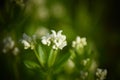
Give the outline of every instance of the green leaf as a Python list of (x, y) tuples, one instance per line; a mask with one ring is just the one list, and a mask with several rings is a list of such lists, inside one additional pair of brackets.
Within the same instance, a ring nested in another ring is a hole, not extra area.
[(25, 66), (30, 69), (40, 68), (40, 65), (39, 65), (35, 62), (27, 60), (25, 61), (24, 62)]
[(57, 50), (55, 50), (51, 49), (48, 59), (48, 67), (50, 67), (54, 65), (56, 58), (57, 54)]
[(55, 67), (57, 69), (63, 65), (70, 57), (71, 54), (69, 53), (65, 53), (67, 54), (63, 54), (56, 62)]
[(39, 44), (38, 49), (38, 54), (39, 52), (38, 56), (39, 54), (39, 59), (42, 66), (44, 66), (45, 62), (46, 62), (45, 55), (45, 54), (41, 46)]

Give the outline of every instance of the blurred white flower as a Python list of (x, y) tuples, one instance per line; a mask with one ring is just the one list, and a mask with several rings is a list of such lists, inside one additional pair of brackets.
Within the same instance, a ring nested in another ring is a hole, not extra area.
[(13, 51), (13, 54), (16, 56), (19, 52), (19, 48), (17, 47), (15, 47)]
[(39, 29), (38, 27), (35, 33), (36, 37), (40, 39), (40, 38), (48, 33), (48, 29), (45, 27), (40, 26)]
[(59, 3), (56, 3), (51, 6), (51, 11), (54, 17), (59, 18), (63, 17), (65, 14), (65, 9), (63, 5)]
[(95, 61), (97, 60), (91, 60), (91, 65), (89, 69), (91, 72), (95, 72), (95, 70), (98, 66), (97, 62)]
[[(26, 5), (27, 5), (25, 9), (25, 13), (28, 14), (34, 14), (35, 19), (36, 18), (39, 18), (39, 12), (41, 17), (41, 13), (43, 16), (44, 17), (45, 17), (46, 20), (46, 17), (43, 15), (49, 14), (45, 12), (49, 12), (47, 11), (46, 10), (46, 0), (27, 0)], [(41, 9), (41, 8), (45, 8), (45, 10), (42, 9), (42, 10)], [(43, 12), (40, 13), (41, 10), (42, 12), (43, 10)]]
[(15, 44), (15, 43), (12, 39), (11, 37), (8, 37), (3, 40), (4, 45), (3, 52), (6, 53), (10, 50), (12, 50), (14, 48)]
[(65, 63), (64, 67), (67, 73), (72, 73), (74, 71), (75, 67), (75, 63), (70, 59), (67, 59), (69, 60)]
[(6, 53), (10, 51), (16, 56), (19, 52), (19, 50), (15, 45), (15, 41), (10, 37), (6, 37), (3, 41), (4, 44), (3, 53)]
[(48, 45), (48, 47), (51, 43), (51, 35), (49, 33), (45, 36), (43, 36), (41, 41), (44, 45)]
[(96, 76), (98, 77), (97, 80), (104, 80), (106, 78), (107, 74), (107, 70), (105, 68), (104, 70), (99, 68), (98, 68), (96, 72)]
[(43, 20), (41, 21), (45, 21), (49, 19), (49, 10), (44, 6), (43, 6), (39, 8), (36, 15), (38, 19)]
[(80, 71), (81, 78), (84, 80), (88, 77), (88, 72), (82, 71)]
[(22, 40), (21, 43), (24, 44), (24, 49), (27, 49), (31, 47), (29, 42), (25, 41), (27, 40)]
[(24, 46), (24, 49), (28, 49), (29, 48), (34, 49), (35, 39), (34, 35), (32, 38), (27, 35), (24, 33), (23, 36), (23, 40), (22, 38), (21, 42)]
[(36, 5), (40, 6), (45, 5), (46, 1), (47, 0), (30, 0), (31, 4), (34, 3)]
[(11, 0), (11, 2), (14, 2), (18, 5), (22, 7), (24, 7), (25, 6), (24, 1), (25, 0)]
[(74, 68), (75, 66), (74, 62), (70, 59), (69, 59), (67, 63), (67, 66), (70, 68)]
[(49, 46), (52, 42), (52, 48), (57, 50), (58, 49), (63, 49), (63, 47), (65, 47), (67, 45), (66, 36), (61, 34), (62, 32), (62, 30), (58, 31), (57, 33), (53, 30), (51, 30), (52, 34), (47, 34), (47, 35), (42, 37), (42, 42), (44, 45), (48, 45)]
[(86, 66), (90, 60), (88, 57), (87, 59), (83, 60), (83, 65)]
[(72, 42), (72, 47), (78, 49), (82, 48), (87, 45), (86, 38), (81, 38), (78, 36), (77, 36), (75, 41)]

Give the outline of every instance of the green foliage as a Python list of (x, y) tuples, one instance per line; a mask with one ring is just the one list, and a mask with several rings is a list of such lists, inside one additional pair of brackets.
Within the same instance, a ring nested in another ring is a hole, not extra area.
[(69, 53), (64, 53), (66, 54), (62, 54), (62, 55), (57, 58), (59, 59), (57, 59), (55, 64), (54, 67), (56, 70), (60, 68), (60, 67), (64, 65), (64, 63), (66, 63), (68, 59), (69, 59), (71, 54)]
[(56, 51), (52, 49), (51, 50), (49, 54), (48, 61), (48, 67), (52, 67), (54, 65), (57, 54), (57, 51)]
[(38, 47), (38, 53), (40, 62), (42, 66), (45, 66), (46, 60), (46, 56), (41, 46), (39, 44)]
[(24, 63), (27, 68), (31, 69), (40, 68), (40, 65), (37, 63), (33, 61), (27, 60), (25, 60)]

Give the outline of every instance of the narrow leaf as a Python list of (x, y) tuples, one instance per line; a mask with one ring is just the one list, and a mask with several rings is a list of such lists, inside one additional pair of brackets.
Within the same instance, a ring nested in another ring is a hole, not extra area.
[(49, 67), (53, 66), (57, 55), (57, 51), (52, 49), (51, 49), (48, 59), (48, 67)]
[(30, 69), (39, 68), (40, 68), (40, 64), (39, 66), (36, 62), (25, 60), (27, 61), (24, 61), (25, 66)]
[(45, 54), (41, 46), (39, 45), (38, 47), (39, 59), (42, 66), (44, 66), (45, 62)]

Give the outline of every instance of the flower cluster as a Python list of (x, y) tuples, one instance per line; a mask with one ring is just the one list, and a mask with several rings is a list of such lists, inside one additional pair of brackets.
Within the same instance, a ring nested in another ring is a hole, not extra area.
[(42, 37), (42, 41), (41, 42), (45, 45), (46, 45), (50, 46), (52, 43), (52, 48), (56, 50), (59, 49), (63, 49), (63, 46), (64, 48), (67, 44), (66, 37), (65, 35), (62, 35), (62, 30), (58, 31), (57, 33), (53, 30), (51, 30), (52, 34), (49, 34), (49, 33), (45, 36)]
[(24, 49), (28, 49), (29, 48), (34, 49), (35, 45), (34, 47), (35, 41), (35, 36), (31, 37), (30, 37), (24, 33), (23, 35), (23, 39), (21, 41), (22, 44), (24, 44)]
[(72, 47), (78, 49), (82, 48), (87, 45), (86, 38), (81, 38), (78, 36), (77, 36), (75, 41), (72, 42)]
[(104, 80), (105, 79), (107, 74), (107, 70), (106, 69), (104, 70), (98, 68), (96, 74), (97, 78), (98, 76), (97, 80)]
[(13, 54), (16, 55), (20, 52), (19, 51), (18, 47), (15, 46), (15, 41), (9, 36), (10, 37), (6, 37), (3, 41), (4, 44), (3, 53), (8, 53), (6, 52), (12, 51)]

